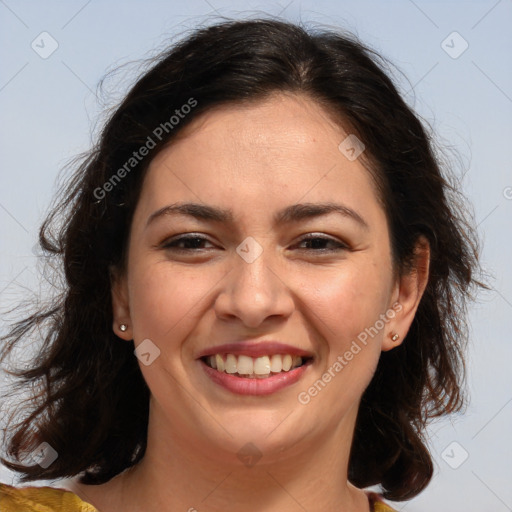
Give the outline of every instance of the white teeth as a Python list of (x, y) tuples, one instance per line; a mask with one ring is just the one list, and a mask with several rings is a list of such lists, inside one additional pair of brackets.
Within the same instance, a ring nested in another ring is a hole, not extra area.
[(254, 364), (253, 361), (252, 357), (247, 356), (243, 355), (239, 355), (238, 358), (237, 369), (238, 367), (238, 373), (242, 375), (249, 375), (253, 373)]
[(216, 369), (222, 372), (225, 368), (224, 362), (222, 358), (223, 357), (218, 354), (217, 353), (215, 357), (216, 361)]
[(271, 371), (277, 373), (282, 371), (282, 357), (279, 355), (272, 355), (271, 360)]
[(226, 358), (225, 365), (225, 369), (226, 373), (232, 374), (237, 373), (238, 369), (237, 368), (237, 361), (236, 357), (232, 354), (228, 354)]
[(271, 372), (270, 365), (270, 360), (268, 356), (264, 356), (262, 357), (258, 357), (254, 362), (254, 373), (257, 375), (267, 375)]
[(240, 355), (228, 354), (224, 356), (218, 354), (207, 357), (207, 361), (209, 366), (221, 372), (225, 372), (229, 374), (236, 374), (253, 377), (258, 376), (262, 377), (267, 376), (285, 371), (285, 372), (302, 365), (303, 362), (302, 357), (288, 354), (281, 355), (277, 354), (270, 356), (262, 356), (255, 358), (244, 355)]

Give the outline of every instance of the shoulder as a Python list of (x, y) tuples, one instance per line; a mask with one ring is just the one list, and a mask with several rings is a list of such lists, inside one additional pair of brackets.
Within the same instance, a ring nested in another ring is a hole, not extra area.
[[(6, 484), (0, 483), (0, 503), (2, 512), (99, 512), (93, 506), (83, 501), (76, 495), (70, 491), (51, 487), (16, 487)], [(391, 507), (384, 502), (378, 494), (374, 493), (368, 493), (369, 500), (372, 506), (372, 512), (396, 512)]]
[(9, 485), (0, 483), (0, 510), (3, 512), (97, 512), (97, 510), (91, 505), (82, 501), (79, 497), (69, 491), (50, 487), (16, 487)]

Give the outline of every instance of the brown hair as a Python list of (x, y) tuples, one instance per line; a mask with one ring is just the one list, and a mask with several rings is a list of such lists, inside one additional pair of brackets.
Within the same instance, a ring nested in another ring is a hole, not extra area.
[[(385, 497), (399, 501), (415, 496), (428, 484), (433, 471), (431, 458), (421, 433), (430, 418), (458, 410), (462, 406), (463, 349), (466, 338), (466, 305), (478, 266), (476, 238), (466, 219), (457, 190), (443, 175), (429, 136), (415, 113), (406, 105), (386, 72), (383, 59), (352, 37), (331, 31), (314, 31), (283, 21), (259, 19), (246, 21), (227, 21), (198, 30), (160, 55), (150, 69), (139, 79), (107, 121), (97, 143), (76, 170), (56, 206), (40, 229), (40, 244), (54, 268), (64, 268), (65, 290), (50, 304), (15, 324), (4, 338), (0, 361), (22, 340), (42, 331), (42, 347), (30, 367), (9, 372), (33, 387), (25, 418), (11, 427), (6, 453), (17, 460), (44, 440), (58, 452), (58, 458), (48, 468), (1, 459), (6, 466), (22, 474), (22, 481), (60, 478), (80, 474), (82, 483), (102, 484), (140, 460), (145, 454), (148, 420), (149, 392), (130, 344), (124, 343), (113, 333), (109, 270), (124, 264), (131, 220), (150, 157), (126, 166), (132, 154), (153, 138), (152, 157), (197, 116), (215, 106), (240, 101), (256, 101), (278, 91), (305, 94), (322, 104), (341, 123), (347, 123), (365, 145), (389, 223), (395, 265), (399, 272), (406, 272), (420, 235), (426, 237), (431, 247), (430, 277), (412, 325), (403, 345), (381, 355), (377, 370), (361, 401), (349, 465), (349, 481), (360, 487), (381, 483)], [(176, 123), (169, 121), (183, 105), (192, 107)]]

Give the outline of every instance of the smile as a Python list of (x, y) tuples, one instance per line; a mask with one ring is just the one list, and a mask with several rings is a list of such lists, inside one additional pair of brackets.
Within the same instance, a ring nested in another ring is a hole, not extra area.
[(297, 382), (309, 368), (313, 358), (304, 358), (289, 354), (275, 354), (266, 356), (252, 357), (245, 355), (223, 354), (216, 354), (203, 357), (198, 360), (207, 376), (217, 385), (233, 393), (244, 395), (269, 395)]
[(266, 355), (256, 358), (245, 355), (226, 354), (228, 355), (215, 354), (204, 358), (204, 362), (210, 367), (218, 371), (244, 378), (268, 378), (269, 376), (289, 371), (302, 365), (303, 361), (302, 357), (288, 354), (282, 355), (277, 354), (271, 355)]

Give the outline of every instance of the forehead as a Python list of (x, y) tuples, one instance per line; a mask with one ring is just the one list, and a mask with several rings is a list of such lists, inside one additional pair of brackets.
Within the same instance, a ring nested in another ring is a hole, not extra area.
[(348, 134), (319, 104), (307, 96), (288, 93), (276, 93), (262, 100), (224, 104), (216, 106), (201, 115), (186, 127), (172, 143), (176, 153), (184, 143), (186, 146), (195, 145), (194, 150), (200, 153), (215, 154), (217, 159), (223, 155), (228, 159), (232, 158), (234, 152), (240, 152), (246, 157), (252, 154), (257, 161), (267, 157), (272, 158), (281, 156), (290, 159), (290, 150), (302, 157), (312, 156), (313, 150), (327, 150), (329, 154), (338, 156), (338, 147), (341, 137)]
[(191, 122), (170, 145), (161, 151), (150, 164), (141, 195), (141, 206), (147, 210), (160, 207), (184, 197), (209, 203), (230, 204), (235, 209), (269, 211), (291, 202), (308, 201), (336, 201), (341, 199), (353, 206), (363, 207), (365, 202), (377, 207), (378, 200), (373, 178), (360, 159), (351, 160), (338, 147), (351, 133), (334, 120), (318, 103), (307, 97), (280, 93), (261, 101), (244, 104), (232, 104), (215, 107)]

